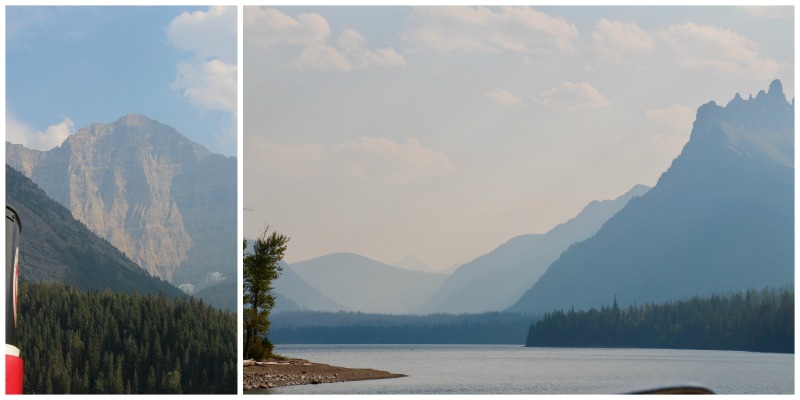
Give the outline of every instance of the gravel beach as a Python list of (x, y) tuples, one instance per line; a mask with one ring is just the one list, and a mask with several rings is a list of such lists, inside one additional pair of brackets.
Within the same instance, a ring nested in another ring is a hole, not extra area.
[(394, 378), (404, 377), (405, 375), (370, 369), (347, 368), (315, 363), (301, 359), (285, 358), (259, 361), (249, 360), (244, 360), (243, 390), (267, 389), (282, 386), (329, 383), (337, 382)]

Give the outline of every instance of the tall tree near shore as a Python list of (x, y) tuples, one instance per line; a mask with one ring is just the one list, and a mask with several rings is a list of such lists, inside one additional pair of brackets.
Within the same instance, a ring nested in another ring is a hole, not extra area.
[[(273, 345), (266, 336), (270, 326), (269, 314), (275, 303), (275, 299), (272, 293), (272, 282), (278, 278), (282, 269), (278, 262), (282, 259), (287, 247), (287, 243), (290, 238), (274, 231), (270, 234), (268, 225), (253, 245), (253, 253), (243, 256), (244, 316), (244, 329), (245, 333), (244, 354), (245, 359), (255, 358), (262, 359), (272, 355)], [(248, 241), (244, 240), (243, 245), (246, 250)]]

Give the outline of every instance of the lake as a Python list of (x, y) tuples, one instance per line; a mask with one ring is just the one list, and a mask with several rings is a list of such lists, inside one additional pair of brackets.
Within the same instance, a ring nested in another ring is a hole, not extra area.
[(681, 384), (694, 384), (703, 386), (721, 394), (794, 394), (794, 355), (729, 351), (642, 349), (527, 348), (513, 345), (278, 345), (275, 350), (279, 354), (343, 367), (370, 368), (409, 375), (403, 378), (275, 388), (265, 392), (277, 394), (611, 394)]

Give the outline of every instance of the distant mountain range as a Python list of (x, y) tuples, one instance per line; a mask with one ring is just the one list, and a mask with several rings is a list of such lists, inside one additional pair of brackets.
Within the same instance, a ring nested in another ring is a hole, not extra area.
[(594, 237), (570, 247), (524, 295), (508, 310), (523, 312), (544, 312), (559, 309), (598, 307), (602, 304), (611, 304), (615, 297), (621, 306), (763, 287), (793, 285), (794, 279), (794, 103), (787, 102), (780, 81), (773, 81), (768, 90), (746, 100), (738, 94), (724, 107), (711, 102), (699, 108), (689, 141), (670, 167), (648, 193), (631, 201), (605, 224)]
[[(289, 265), (290, 269), (306, 282), (326, 297), (350, 310), (356, 311), (399, 314), (408, 313), (421, 305), (446, 279), (447, 275), (408, 270), (382, 263), (359, 255), (347, 253), (336, 253)], [(300, 304), (299, 299), (288, 294), (283, 293)]]
[(560, 309), (597, 307), (617, 301), (620, 306), (677, 300), (685, 297), (794, 284), (794, 103), (787, 102), (780, 81), (773, 81), (769, 89), (745, 100), (738, 94), (724, 107), (711, 102), (699, 108), (689, 142), (652, 189), (639, 185), (617, 199), (589, 203), (579, 215), (544, 234), (516, 236), (493, 251), (457, 268), (451, 275), (422, 272), (428, 267), (409, 256), (391, 266), (353, 254), (334, 254), (284, 266), (284, 275), (276, 284), (276, 289), (294, 309), (345, 310), (384, 313), (475, 313), (497, 310), (526, 313), (540, 313)]
[(324, 294), (318, 289), (313, 287), (297, 274), (289, 265), (280, 260), (282, 271), (279, 278), (274, 284), (275, 291), (279, 296), (276, 301), (276, 311), (287, 310), (344, 311), (352, 310), (339, 304)]
[(153, 294), (162, 293), (169, 298), (184, 295), (178, 289), (159, 278), (150, 276), (124, 254), (105, 240), (98, 237), (79, 221), (75, 220), (67, 209), (47, 196), (39, 187), (18, 171), (6, 165), (6, 202), (18, 212), (22, 225), (20, 237), (20, 277), (28, 281), (62, 283), (72, 285), (82, 290), (109, 290), (128, 293)]
[[(508, 308), (529, 288), (559, 254), (570, 245), (591, 236), (599, 230), (602, 224), (634, 197), (646, 193), (649, 187), (638, 185), (616, 199), (590, 202), (579, 215), (545, 234), (524, 235), (513, 238), (493, 251), (458, 268), (452, 273), (430, 272), (430, 268), (411, 255), (390, 265), (359, 255), (347, 253), (335, 253), (309, 260), (290, 264), (280, 261), (283, 271), (275, 284), (276, 305), (275, 312), (308, 310), (319, 311), (352, 311), (399, 314), (408, 313), (422, 314), (441, 313), (478, 313)], [(244, 253), (252, 251), (249, 247)]]
[(410, 270), (425, 272), (430, 272), (435, 273), (440, 272), (435, 270), (414, 256), (412, 255), (408, 255), (403, 258), (395, 262), (390, 264), (397, 267)]
[(502, 310), (512, 305), (527, 289), (531, 287), (559, 255), (571, 245), (594, 235), (606, 221), (621, 209), (634, 197), (643, 195), (649, 188), (643, 185), (638, 185), (614, 200), (594, 201), (589, 204), (574, 218), (555, 227), (545, 234), (532, 234), (517, 236), (492, 251), (458, 268), (417, 312), (422, 314), (433, 313), (476, 313)]
[[(190, 292), (200, 292), (207, 287), (237, 278), (237, 164), (235, 158), (213, 154), (167, 125), (140, 115), (124, 116), (112, 124), (92, 124), (69, 136), (62, 145), (48, 151), (31, 150), (16, 144), (6, 143), (6, 159), (8, 164), (28, 177), (92, 231), (115, 246), (148, 272)], [(231, 303), (235, 302), (236, 291), (229, 294)]]

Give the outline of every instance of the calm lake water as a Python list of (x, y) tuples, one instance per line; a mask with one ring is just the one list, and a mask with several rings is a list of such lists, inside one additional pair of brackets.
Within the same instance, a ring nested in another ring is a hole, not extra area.
[(275, 352), (283, 355), (344, 367), (370, 368), (409, 375), (403, 378), (277, 388), (264, 392), (273, 394), (611, 394), (679, 384), (699, 384), (721, 394), (794, 394), (794, 355), (727, 351), (636, 349), (527, 348), (520, 346), (496, 345), (278, 345)]

